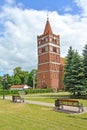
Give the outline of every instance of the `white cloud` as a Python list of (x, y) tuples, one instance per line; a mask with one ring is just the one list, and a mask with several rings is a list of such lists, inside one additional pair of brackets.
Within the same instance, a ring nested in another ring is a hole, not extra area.
[(82, 10), (83, 15), (86, 16), (87, 16), (87, 0), (75, 0), (76, 3), (78, 7), (80, 7)]
[[(0, 33), (1, 34), (0, 39), (0, 71), (4, 72), (5, 73), (12, 73), (13, 69), (18, 66), (22, 67), (22, 69), (26, 70), (30, 70), (37, 67), (37, 35), (41, 35), (43, 33), (45, 26), (46, 21), (47, 11), (40, 11), (27, 9), (23, 9), (16, 6), (10, 6), (4, 5), (0, 14), (0, 23), (3, 28), (1, 32)], [(83, 13), (83, 17), (81, 17), (78, 15), (64, 14), (66, 15), (60, 15), (55, 11), (53, 12), (49, 12), (49, 17), (53, 32), (56, 34), (60, 34), (61, 42), (61, 54), (62, 56), (66, 56), (69, 46), (72, 46), (75, 50), (76, 48), (81, 55), (82, 50), (86, 43), (87, 39), (87, 18), (85, 14), (85, 11)], [(85, 10), (85, 9), (84, 5), (80, 3), (80, 7)], [(13, 1), (11, 0), (6, 0), (9, 2), (7, 3), (11, 3)], [(77, 2), (81, 1), (82, 0), (77, 0)]]
[(13, 0), (5, 0), (6, 4), (11, 4), (11, 5), (15, 3), (15, 1)]
[(72, 11), (72, 8), (70, 6), (66, 6), (65, 8), (64, 6), (64, 11), (67, 12)]

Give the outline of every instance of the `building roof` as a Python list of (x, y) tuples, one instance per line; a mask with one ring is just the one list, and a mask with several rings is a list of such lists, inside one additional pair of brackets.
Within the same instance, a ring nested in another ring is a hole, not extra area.
[(14, 89), (19, 88), (26, 88), (24, 89), (29, 88), (33, 88), (31, 87), (23, 84), (21, 85), (12, 85), (11, 88), (16, 88)]
[(44, 33), (44, 35), (49, 34), (53, 34), (50, 24), (48, 17), (47, 19), (46, 26), (45, 27), (43, 35)]
[(12, 85), (11, 88), (23, 88), (24, 87), (23, 83), (22, 85)]

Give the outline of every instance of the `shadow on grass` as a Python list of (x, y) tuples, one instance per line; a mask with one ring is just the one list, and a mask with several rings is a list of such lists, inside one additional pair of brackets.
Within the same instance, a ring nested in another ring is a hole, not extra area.
[[(66, 110), (62, 109), (64, 110), (60, 109), (54, 109), (54, 111), (59, 112), (65, 113), (68, 114), (79, 114), (79, 112), (78, 111)], [(68, 115), (68, 117), (69, 117), (69, 116)], [(71, 116), (70, 115), (70, 117), (71, 117)], [(74, 118), (74, 117), (73, 116), (73, 118)]]
[(83, 100), (87, 99), (87, 95), (80, 95), (82, 96), (74, 95), (70, 95), (70, 98), (73, 99), (85, 99)]
[(87, 120), (87, 118), (79, 117), (70, 115), (67, 117), (78, 119)]

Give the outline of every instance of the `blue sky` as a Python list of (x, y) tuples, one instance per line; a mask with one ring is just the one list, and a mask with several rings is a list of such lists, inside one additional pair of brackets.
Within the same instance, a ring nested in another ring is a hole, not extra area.
[(73, 1), (74, 0), (36, 0), (36, 3), (35, 0), (24, 0), (22, 1), (18, 0), (18, 2), (23, 2), (25, 8), (28, 7), (26, 8), (30, 8), (38, 10), (46, 10), (55, 11), (55, 10), (62, 14), (64, 13), (64, 7), (68, 7), (72, 8), (71, 14), (72, 13), (76, 13), (77, 12), (78, 13), (79, 12), (78, 8)]
[[(58, 11), (58, 13), (63, 14), (66, 12), (72, 13), (73, 14), (77, 14), (81, 12), (80, 8), (77, 6), (75, 0), (35, 0), (37, 1), (33, 0), (15, 0), (15, 5), (19, 3), (21, 3), (22, 4), (24, 8), (34, 9), (39, 10), (45, 10), (54, 11)], [(0, 5), (4, 5), (4, 4), (6, 0), (2, 0), (4, 1), (0, 1)], [(64, 9), (67, 8), (67, 10)]]
[(45, 26), (47, 18), (47, 14), (49, 14), (49, 18), (52, 29), (55, 34), (59, 34), (60, 36), (60, 44), (61, 56), (64, 57), (67, 55), (68, 50), (69, 46), (71, 46), (81, 54), (82, 54), (82, 50), (85, 45), (87, 42), (87, 0), (0, 0), (0, 75), (6, 74), (7, 73), (12, 74), (15, 67), (19, 66), (24, 70), (30, 71), (31, 69), (36, 68), (37, 68), (38, 61), (37, 56), (37, 35), (41, 35), (43, 33)]

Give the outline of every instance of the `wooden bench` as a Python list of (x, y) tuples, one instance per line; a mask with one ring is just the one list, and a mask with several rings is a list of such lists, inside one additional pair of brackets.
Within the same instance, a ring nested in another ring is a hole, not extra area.
[(67, 106), (78, 107), (78, 112), (80, 112), (80, 109), (83, 113), (83, 104), (81, 102), (80, 104), (78, 100), (62, 99), (58, 99), (56, 100), (55, 101), (55, 107), (58, 109), (63, 109), (63, 106)]
[(24, 98), (20, 97), (22, 96), (17, 95), (13, 95), (12, 98), (12, 102), (24, 102)]

